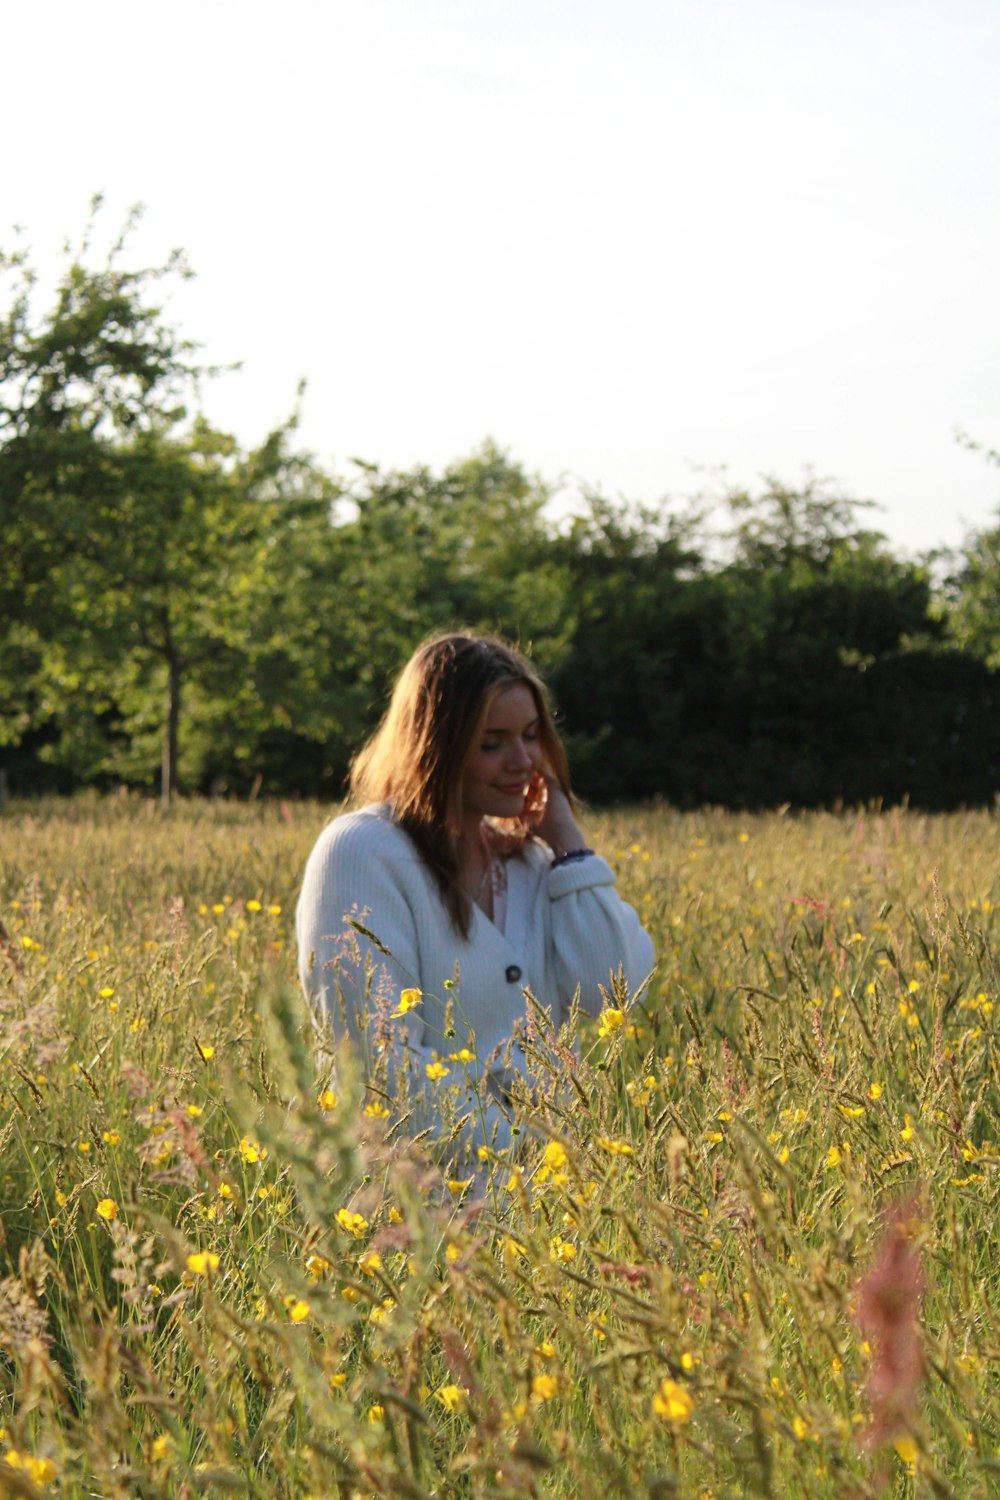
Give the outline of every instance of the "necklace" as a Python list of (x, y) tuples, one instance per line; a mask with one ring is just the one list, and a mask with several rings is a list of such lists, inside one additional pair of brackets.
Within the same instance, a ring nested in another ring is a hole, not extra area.
[[(481, 848), (485, 861), (484, 869), (474, 889), (469, 885), (463, 883), (466, 891), (471, 897), (475, 904), (480, 905), (490, 916), (492, 911), (492, 897), (506, 891), (506, 870), (502, 861), (498, 859), (490, 845), (485, 832), (481, 830), (480, 835)], [(484, 900), (488, 893), (489, 901)]]

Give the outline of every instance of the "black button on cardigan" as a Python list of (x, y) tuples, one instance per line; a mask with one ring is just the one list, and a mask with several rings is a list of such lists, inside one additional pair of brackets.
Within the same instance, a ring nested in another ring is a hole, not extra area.
[(522, 973), (521, 968), (515, 964), (507, 966), (505, 973), (505, 978), (510, 983), (515, 983), (520, 980)]

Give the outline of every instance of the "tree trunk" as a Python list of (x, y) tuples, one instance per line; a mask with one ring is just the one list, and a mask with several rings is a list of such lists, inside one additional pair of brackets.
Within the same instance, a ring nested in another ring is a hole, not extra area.
[(178, 775), (177, 770), (181, 682), (181, 662), (172, 649), (167, 655), (168, 675), (167, 710), (164, 730), (161, 779), (161, 802), (164, 807), (169, 807), (178, 790)]

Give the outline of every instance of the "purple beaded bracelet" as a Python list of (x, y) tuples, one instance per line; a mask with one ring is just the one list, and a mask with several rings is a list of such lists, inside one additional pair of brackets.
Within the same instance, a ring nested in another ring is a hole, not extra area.
[(595, 851), (591, 848), (581, 848), (575, 850), (567, 851), (555, 858), (552, 862), (552, 868), (556, 867), (569, 862), (573, 862), (594, 855)]

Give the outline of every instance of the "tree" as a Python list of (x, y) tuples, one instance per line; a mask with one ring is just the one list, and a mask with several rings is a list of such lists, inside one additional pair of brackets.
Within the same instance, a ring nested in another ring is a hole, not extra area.
[[(967, 537), (960, 552), (957, 569), (947, 583), (948, 603), (945, 611), (952, 634), (962, 647), (994, 669), (1000, 667), (1000, 521), (992, 526), (972, 531)], [(959, 441), (970, 451), (981, 452), (987, 462), (1000, 468), (1000, 452), (986, 447), (964, 434), (959, 434)]]
[(581, 509), (559, 539), (558, 554), (567, 579), (565, 623), (567, 643), (554, 666), (551, 685), (563, 716), (575, 774), (584, 793), (595, 798), (626, 799), (676, 791), (678, 749), (684, 742), (677, 728), (687, 717), (682, 691), (688, 638), (684, 618), (701, 568), (699, 515), (616, 502), (593, 490), (584, 490)]
[(179, 252), (159, 266), (131, 270), (121, 265), (134, 216), (100, 265), (89, 264), (91, 226), (60, 278), (52, 308), (38, 316), (32, 304), (37, 280), (23, 251), (0, 262), (16, 286), (7, 312), (0, 322), (0, 524), (10, 541), (0, 566), (0, 599), (24, 675), (4, 722), (8, 739), (27, 717), (52, 726), (58, 755), (80, 771), (100, 769), (141, 778), (151, 732), (159, 738), (163, 799), (177, 792), (182, 695), (201, 686), (207, 698), (224, 694), (223, 682), (244, 682), (248, 599), (270, 593), (266, 561), (295, 516), (320, 515), (325, 526), (334, 488), (326, 477), (288, 452), (289, 423), (249, 455), (186, 410), (205, 370), (193, 361), (194, 348), (170, 327), (154, 294), (166, 279), (191, 274)]
[(565, 637), (565, 583), (544, 511), (549, 497), (546, 487), (530, 477), (490, 441), (438, 474), (423, 466), (407, 471), (382, 471), (373, 465), (361, 465), (347, 491), (355, 513), (338, 528), (345, 561), (343, 585), (351, 594), (357, 625), (356, 673), (380, 698), (390, 678), (422, 638), (433, 631), (460, 627), (501, 632), (533, 647), (544, 661)]

